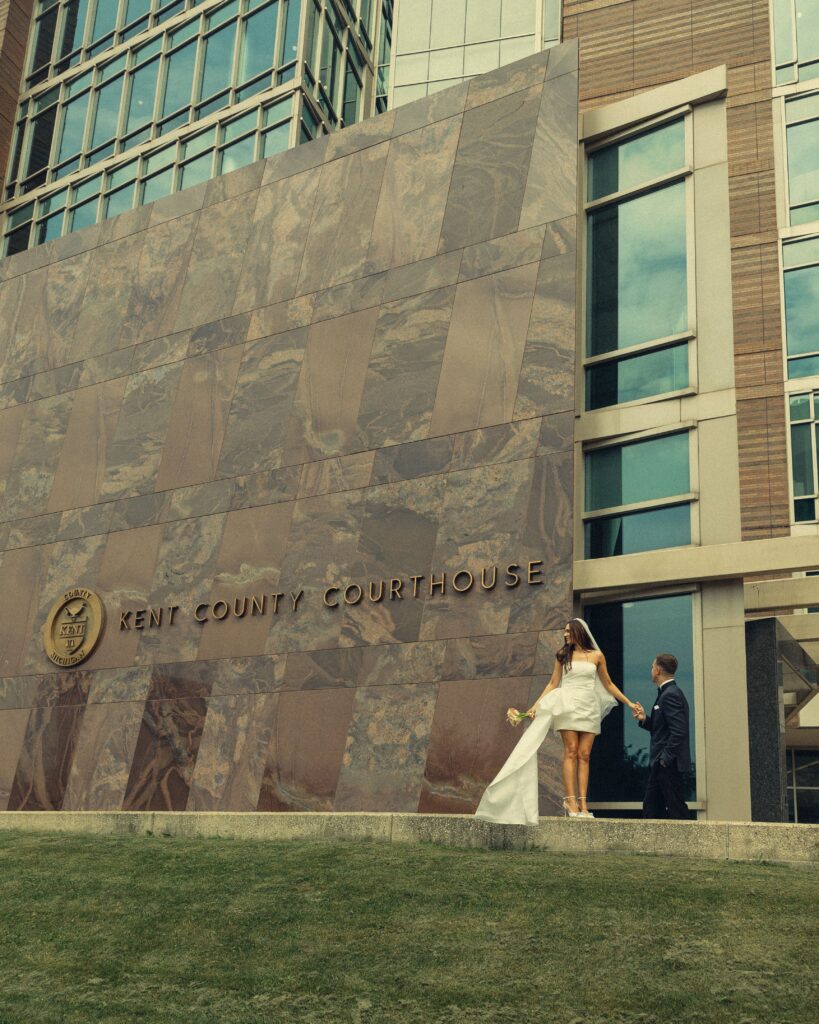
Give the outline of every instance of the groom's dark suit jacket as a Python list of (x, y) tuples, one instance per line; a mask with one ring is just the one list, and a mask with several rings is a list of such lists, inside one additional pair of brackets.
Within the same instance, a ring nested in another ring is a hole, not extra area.
[(669, 680), (659, 688), (652, 712), (638, 725), (651, 733), (649, 762), (652, 767), (658, 760), (681, 771), (691, 770), (689, 727), (689, 708), (686, 698), (674, 680)]

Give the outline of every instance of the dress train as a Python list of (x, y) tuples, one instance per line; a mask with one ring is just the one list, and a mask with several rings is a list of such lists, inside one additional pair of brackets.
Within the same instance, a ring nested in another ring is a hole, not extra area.
[(535, 717), (511, 753), (509, 757), (484, 793), (475, 814), (477, 818), (497, 823), (510, 824), (537, 825), (539, 820), (537, 752), (549, 731), (555, 718), (572, 710), (573, 704), (565, 688), (559, 687), (538, 701)]

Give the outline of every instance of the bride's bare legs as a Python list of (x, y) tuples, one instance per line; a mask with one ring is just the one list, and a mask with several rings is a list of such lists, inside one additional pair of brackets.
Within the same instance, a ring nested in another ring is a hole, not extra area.
[(578, 733), (577, 765), (578, 773), (578, 793), (581, 812), (587, 810), (586, 800), (589, 778), (589, 761), (595, 734), (591, 733)]
[(569, 811), (574, 812), (579, 811), (576, 794), (576, 780), (578, 769), (578, 733), (570, 730), (561, 730), (560, 734), (562, 738), (564, 747), (562, 770), (565, 792)]

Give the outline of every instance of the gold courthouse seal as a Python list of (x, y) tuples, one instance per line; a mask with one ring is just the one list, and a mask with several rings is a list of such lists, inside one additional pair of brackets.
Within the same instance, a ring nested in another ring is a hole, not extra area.
[(44, 627), (44, 642), (46, 654), (52, 662), (61, 667), (70, 667), (82, 662), (92, 653), (100, 639), (105, 625), (105, 609), (99, 596), (86, 588), (76, 587), (63, 594), (50, 611)]

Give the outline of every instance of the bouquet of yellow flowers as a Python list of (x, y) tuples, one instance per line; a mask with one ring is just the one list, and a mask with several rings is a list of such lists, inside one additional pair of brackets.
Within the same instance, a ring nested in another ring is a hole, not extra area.
[(516, 726), (525, 720), (531, 717), (528, 712), (523, 712), (511, 707), (507, 710), (507, 720), (511, 725)]

